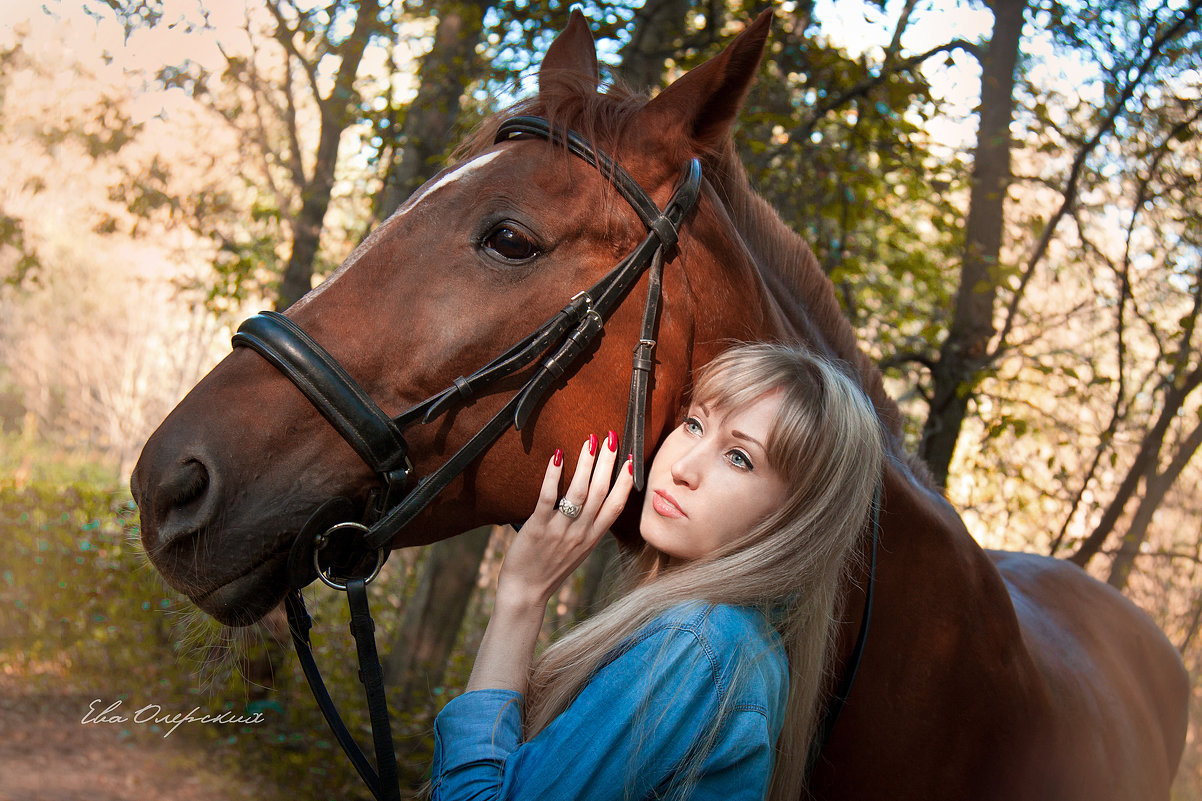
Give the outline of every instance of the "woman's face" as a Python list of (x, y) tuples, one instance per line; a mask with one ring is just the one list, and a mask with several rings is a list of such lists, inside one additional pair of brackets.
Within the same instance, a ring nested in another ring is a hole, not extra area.
[(767, 462), (767, 435), (780, 403), (780, 392), (769, 392), (743, 407), (726, 412), (715, 411), (702, 404), (693, 404), (679, 427), (672, 431), (655, 455), (648, 476), (640, 527), (644, 540), (676, 561), (687, 561), (703, 557), (744, 534), (783, 504), (788, 494), (786, 480)]

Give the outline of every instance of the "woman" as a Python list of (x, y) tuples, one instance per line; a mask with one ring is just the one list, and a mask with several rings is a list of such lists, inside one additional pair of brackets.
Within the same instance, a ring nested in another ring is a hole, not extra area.
[(448, 704), (436, 721), (433, 798), (448, 801), (471, 798), (556, 799), (644, 799), (648, 798), (797, 799), (801, 796), (809, 745), (816, 729), (840, 599), (837, 587), (845, 565), (865, 527), (882, 462), (881, 432), (872, 405), (855, 383), (838, 368), (802, 350), (764, 344), (738, 346), (717, 357), (699, 374), (687, 414), (654, 455), (640, 519), (643, 548), (627, 566), (626, 594), (532, 659), (547, 602), (619, 515), (632, 487), (630, 459), (609, 486), (617, 456), (616, 434), (585, 442), (564, 498), (557, 503), (563, 455), (557, 450), (548, 466), (536, 509), (513, 542), (500, 572), (495, 606), (465, 693)]

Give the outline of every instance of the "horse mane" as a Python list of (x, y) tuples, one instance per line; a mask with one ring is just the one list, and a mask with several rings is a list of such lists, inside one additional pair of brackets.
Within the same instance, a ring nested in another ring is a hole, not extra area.
[[(935, 488), (927, 465), (907, 451), (904, 444), (902, 415), (896, 401), (884, 390), (882, 373), (860, 347), (854, 330), (838, 302), (834, 288), (808, 244), (782, 220), (778, 212), (754, 190), (731, 138), (718, 149), (695, 154), (703, 160), (703, 175), (715, 190), (762, 275), (770, 271), (795, 299), (803, 299), (809, 324), (800, 327), (821, 332), (822, 346), (850, 367), (877, 410), (891, 450), (927, 488)], [(493, 146), (497, 131), (506, 120), (521, 115), (542, 116), (557, 130), (570, 130), (616, 154), (633, 119), (649, 100), (648, 95), (634, 92), (619, 84), (609, 85), (605, 92), (597, 92), (593, 77), (556, 74), (555, 80), (541, 84), (539, 93), (485, 119), (451, 156), (456, 161), (475, 156)], [(679, 161), (693, 155), (696, 149), (681, 142)]]
[(803, 300), (806, 314), (810, 319), (810, 328), (821, 332), (824, 345), (840, 360), (850, 366), (877, 411), (893, 451), (925, 486), (934, 489), (934, 482), (926, 463), (908, 452), (904, 444), (904, 420), (898, 404), (884, 389), (882, 372), (860, 346), (854, 329), (839, 303), (833, 285), (806, 241), (784, 222), (775, 208), (754, 190), (732, 140), (728, 139), (725, 147), (707, 160), (705, 174), (724, 204), (728, 214), (761, 271), (772, 271), (794, 298)]

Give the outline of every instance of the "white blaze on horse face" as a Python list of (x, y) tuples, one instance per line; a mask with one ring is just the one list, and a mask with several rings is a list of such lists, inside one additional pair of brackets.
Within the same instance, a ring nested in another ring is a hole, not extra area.
[(441, 189), (463, 179), (486, 165), (502, 153), (502, 150), (494, 150), (476, 157), (458, 166), (435, 181), (425, 186), (416, 194), (412, 196), (369, 236), (360, 245), (329, 277), (308, 293), (294, 305), (293, 309), (299, 309), (316, 298), (357, 262), (362, 254), (375, 246), (377, 240), (398, 223), (400, 219), (425, 199)]
[(433, 183), (425, 186), (416, 194), (410, 197), (392, 216), (390, 220), (395, 219), (405, 214), (413, 208), (424, 199), (438, 190), (463, 178), (482, 167), (501, 154), (502, 150), (495, 150), (476, 157), (461, 165), (444, 175)]

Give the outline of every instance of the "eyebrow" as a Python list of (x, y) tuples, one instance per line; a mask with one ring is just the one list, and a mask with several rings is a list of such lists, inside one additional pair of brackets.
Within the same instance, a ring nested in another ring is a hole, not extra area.
[(765, 454), (767, 451), (766, 447), (758, 440), (738, 430), (731, 430), (731, 436), (737, 438), (751, 442), (758, 446)]
[[(732, 430), (730, 433), (732, 437), (744, 440), (752, 443), (756, 445), (766, 454), (768, 449), (757, 439), (739, 430)], [(707, 404), (703, 402), (697, 402), (697, 406), (706, 417), (710, 416), (710, 410)]]

